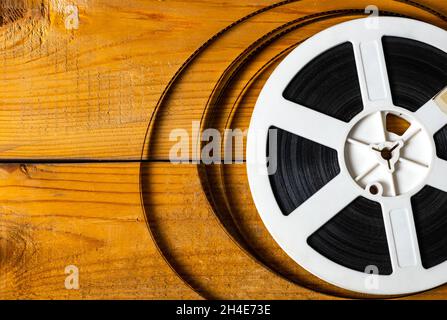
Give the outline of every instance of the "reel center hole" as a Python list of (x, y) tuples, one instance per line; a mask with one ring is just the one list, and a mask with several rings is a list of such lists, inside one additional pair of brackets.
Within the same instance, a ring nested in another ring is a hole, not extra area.
[(392, 159), (392, 151), (387, 148), (383, 148), (385, 149), (381, 150), (381, 156), (384, 160), (388, 161)]

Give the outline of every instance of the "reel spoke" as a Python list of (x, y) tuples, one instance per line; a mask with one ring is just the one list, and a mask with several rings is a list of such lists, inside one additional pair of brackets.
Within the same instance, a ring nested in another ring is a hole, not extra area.
[(436, 157), (433, 162), (432, 166), (433, 166), (431, 173), (428, 178), (427, 184), (431, 186), (444, 192), (447, 192), (447, 161), (441, 159), (437, 157)]
[(372, 30), (360, 39), (353, 41), (354, 52), (359, 79), (364, 109), (376, 108), (386, 106), (393, 106), (392, 96), (390, 86), (382, 43), (382, 34), (375, 32)]
[(343, 142), (348, 130), (348, 126), (344, 122), (313, 110), (281, 98), (269, 105), (273, 106), (263, 115), (272, 127), (273, 126), (280, 128), (294, 134), (334, 149), (339, 149)]
[(384, 222), (393, 270), (393, 274), (397, 274), (404, 270), (421, 268), (421, 260), (415, 225), (413, 216), (413, 212), (410, 199), (405, 197), (400, 199), (384, 198), (381, 202)]
[[(327, 184), (288, 216), (284, 221), (284, 228), (290, 228), (290, 233), (297, 236), (300, 242), (306, 243), (307, 238), (346, 207), (360, 195), (360, 189), (355, 186), (347, 175), (342, 172)], [(328, 206), (322, 207), (321, 203), (326, 203)]]
[[(416, 117), (424, 124), (426, 128), (431, 134), (435, 134), (447, 124), (447, 114), (441, 110), (441, 106), (437, 99), (433, 99), (429, 101), (416, 112)], [(447, 93), (447, 89), (445, 89), (443, 96)]]

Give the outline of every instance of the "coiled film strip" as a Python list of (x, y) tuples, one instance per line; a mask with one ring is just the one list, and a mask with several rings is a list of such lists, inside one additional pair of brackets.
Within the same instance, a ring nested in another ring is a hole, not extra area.
[[(177, 87), (179, 82), (184, 80), (181, 77), (200, 56), (206, 50), (225, 33), (235, 27), (240, 23), (243, 23), (248, 20), (269, 10), (295, 2), (296, 1), (284, 1), (262, 9), (234, 23), (217, 34), (196, 51), (185, 63), (174, 76), (160, 99), (156, 109), (151, 120), (145, 146), (149, 145), (148, 141), (153, 138), (152, 129), (158, 124), (156, 115), (161, 108), (165, 107), (174, 87)], [(243, 63), (236, 63), (234, 68), (233, 64), (228, 68), (222, 76), (219, 84), (216, 84), (215, 89), (211, 94), (209, 101), (209, 105), (204, 106), (204, 116), (201, 127), (205, 128), (208, 121), (207, 111), (214, 109), (214, 105), (219, 106), (219, 99), (232, 79), (234, 74), (240, 69), (236, 65), (243, 65), (247, 58), (253, 55), (264, 42), (259, 42), (254, 44), (243, 53), (238, 60)], [(354, 17), (363, 13), (363, 9), (344, 9), (331, 12), (324, 12), (306, 17), (312, 24), (311, 18), (322, 18), (320, 19), (331, 18), (337, 14), (344, 15), (351, 15)], [(157, 228), (152, 220), (150, 226), (150, 230), (152, 231), (154, 239), (160, 246), (160, 250), (168, 263), (172, 266), (174, 270), (177, 270), (176, 263), (170, 256), (167, 248), (162, 244), (162, 240), (157, 235)], [(184, 279), (196, 290), (205, 297), (215, 297), (204, 290), (198, 284), (191, 280), (191, 275), (186, 275), (181, 273), (179, 276)], [(239, 244), (250, 253), (259, 258), (249, 245), (245, 245), (241, 239), (230, 231), (230, 234), (235, 237)], [(279, 32), (278, 37), (287, 32), (287, 26), (293, 26), (293, 22), (284, 26)], [(436, 12), (426, 7), (422, 7), (422, 11), (428, 11), (444, 19), (444, 17)], [(406, 3), (419, 6), (417, 3), (403, 1)], [(209, 200), (215, 210), (213, 203), (214, 199), (210, 198)], [(227, 225), (222, 221), (223, 226), (227, 229)], [(152, 213), (148, 210), (146, 214), (150, 215)], [(142, 181), (143, 189), (146, 182)], [(261, 262), (265, 263), (261, 256), (260, 258)], [(383, 11), (381, 12), (385, 14), (391, 14)], [(202, 170), (202, 165), (197, 166)], [(266, 45), (268, 45), (269, 41), (265, 41)], [(211, 110), (210, 115), (215, 114)], [(216, 213), (219, 218), (219, 214), (216, 209)], [(307, 19), (302, 19), (303, 23)], [(267, 36), (265, 40), (270, 39)], [(272, 36), (276, 35), (272, 33)]]

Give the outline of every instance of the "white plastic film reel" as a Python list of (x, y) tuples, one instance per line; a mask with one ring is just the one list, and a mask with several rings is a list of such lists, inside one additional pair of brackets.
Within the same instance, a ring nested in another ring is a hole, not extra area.
[[(393, 102), (381, 39), (385, 36), (405, 38), (423, 42), (447, 53), (447, 32), (432, 25), (409, 19), (382, 16), (372, 28), (367, 19), (359, 19), (334, 26), (310, 38), (290, 53), (271, 75), (261, 92), (254, 110), (248, 134), (247, 155), (247, 168), (250, 187), (258, 211), (267, 228), (281, 248), (294, 260), (310, 272), (332, 284), (353, 291), (372, 294), (407, 294), (429, 289), (447, 282), (447, 261), (427, 270), (422, 266), (415, 224), (412, 212), (411, 198), (427, 184), (447, 193), (447, 162), (437, 157), (433, 135), (447, 124), (447, 115), (443, 110), (442, 101), (447, 100), (445, 93), (432, 100), (413, 113), (397, 106)], [(364, 197), (381, 204), (392, 269), (391, 275), (376, 275), (377, 285), (368, 286), (369, 274), (347, 268), (330, 260), (317, 252), (307, 244), (307, 238), (358, 197)], [(289, 215), (284, 215), (277, 203), (270, 183), (266, 161), (268, 130), (274, 126), (338, 151), (340, 173)], [(324, 52), (346, 42), (352, 42), (363, 103), (363, 110), (347, 123), (287, 100), (283, 96), (284, 90), (298, 72), (311, 61)], [(385, 126), (383, 119), (389, 113), (397, 114), (410, 121), (411, 126), (401, 138), (391, 143), (384, 135)], [(417, 174), (394, 175), (392, 168), (397, 162), (409, 167), (418, 167)], [(382, 145), (372, 145), (362, 141), (365, 135), (369, 137), (374, 134)], [(393, 152), (389, 159), (373, 154), (386, 147)], [(401, 148), (413, 149), (409, 153), (418, 159), (402, 156)], [(389, 183), (385, 185), (375, 185), (375, 181), (388, 178)], [(381, 170), (368, 177), (376, 166), (381, 166)], [(369, 151), (371, 155), (370, 160), (362, 161)], [(415, 135), (419, 137), (410, 144)]]

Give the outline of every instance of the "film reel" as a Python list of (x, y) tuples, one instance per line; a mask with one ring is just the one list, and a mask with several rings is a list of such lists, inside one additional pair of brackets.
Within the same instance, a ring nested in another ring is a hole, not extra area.
[[(360, 19), (340, 24), (324, 31), (306, 41), (288, 55), (272, 74), (260, 94), (250, 124), (247, 148), (247, 173), (254, 201), (264, 223), (276, 241), (289, 256), (310, 272), (330, 283), (349, 290), (371, 294), (407, 294), (429, 289), (447, 282), (447, 224), (444, 217), (447, 212), (447, 161), (446, 134), (447, 116), (445, 107), (447, 78), (447, 32), (426, 23), (402, 18), (380, 17), (372, 25), (370, 19)], [(369, 286), (368, 279), (371, 269), (376, 273), (377, 285)], [(400, 129), (393, 128), (390, 119), (398, 119)]]

